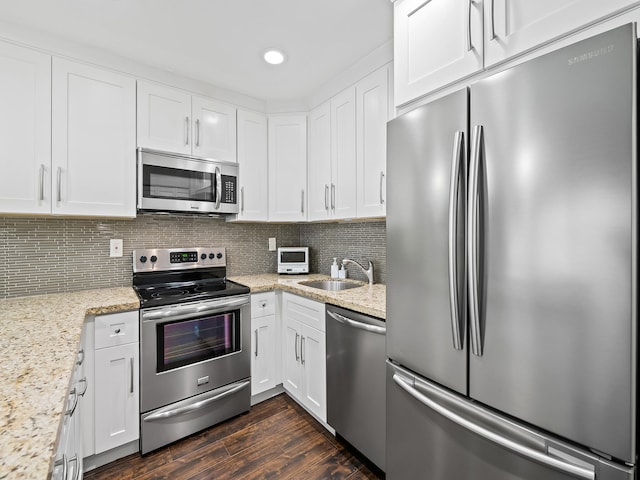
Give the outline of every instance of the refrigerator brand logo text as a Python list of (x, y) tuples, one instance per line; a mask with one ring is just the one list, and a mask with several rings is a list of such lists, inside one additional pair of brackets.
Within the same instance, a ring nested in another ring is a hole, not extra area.
[(614, 49), (614, 45), (612, 43), (611, 45), (604, 47), (576, 56), (572, 57), (568, 59), (568, 66), (570, 66), (587, 61), (591, 60), (598, 57), (611, 53)]

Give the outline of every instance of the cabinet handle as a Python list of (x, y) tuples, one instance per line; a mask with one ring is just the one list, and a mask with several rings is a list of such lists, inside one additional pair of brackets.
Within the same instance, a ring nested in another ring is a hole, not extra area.
[(65, 480), (67, 479), (68, 465), (68, 460), (66, 454), (62, 454), (62, 458), (55, 460), (54, 464), (54, 468), (60, 466), (62, 466), (62, 476), (61, 478)]
[(383, 197), (383, 187), (385, 175), (383, 171), (381, 171), (380, 174), (380, 180), (379, 193), (380, 203), (381, 205), (385, 203), (385, 201)]
[(332, 183), (331, 186), (331, 208), (335, 213), (335, 184)]
[(85, 354), (84, 349), (80, 349), (78, 352), (79, 358), (76, 363), (78, 365), (82, 365), (82, 362), (83, 364), (85, 358)]
[(74, 388), (70, 391), (70, 395), (73, 395), (73, 403), (72, 407), (68, 409), (64, 414), (70, 417), (73, 416), (74, 413), (78, 403), (78, 395), (76, 391), (76, 388)]
[(490, 34), (490, 41), (491, 41), (495, 40), (496, 36), (495, 29), (495, 6), (494, 4), (495, 0), (491, 0), (491, 12), (490, 18), (491, 20), (490, 25), (490, 29), (491, 33)]
[(42, 164), (41, 163), (40, 168), (39, 183), (40, 181), (39, 188), (39, 193), (40, 201), (44, 201), (44, 182), (45, 166), (46, 165)]
[(467, 29), (467, 51), (471, 51), (473, 48), (471, 36), (471, 12), (473, 0), (468, 0), (468, 8)]
[(199, 147), (200, 139), (200, 120), (198, 119), (196, 119), (195, 126), (195, 131), (196, 137), (195, 146), (198, 147)]
[(189, 116), (186, 116), (185, 119), (185, 145), (189, 145), (189, 127), (190, 121)]
[(132, 356), (130, 359), (130, 393), (133, 394), (134, 392), (134, 359)]
[(304, 353), (304, 343), (305, 337), (301, 335), (300, 338), (300, 354), (301, 364), (303, 365), (305, 364)]
[(329, 209), (328, 204), (328, 194), (329, 188), (327, 184), (325, 184), (325, 210), (327, 210)]
[(241, 212), (244, 212), (245, 208), (244, 190), (244, 186), (242, 187), (241, 188), (241, 196), (240, 201), (241, 199)]
[(258, 333), (258, 329), (255, 329), (255, 353), (254, 351), (255, 357), (258, 357), (258, 344), (259, 338)]
[(61, 167), (57, 167), (57, 202), (60, 203), (61, 201), (61, 179), (62, 169)]
[(88, 384), (86, 376), (84, 377), (78, 381), (78, 384), (83, 382), (84, 388), (82, 391), (83, 392), (78, 393), (78, 397), (79, 396), (83, 397), (85, 394), (87, 390)]
[(299, 335), (300, 334), (296, 333), (295, 342), (295, 355), (296, 361), (299, 361), (300, 359), (300, 357), (298, 353), (298, 339)]
[(301, 192), (301, 214), (304, 215), (304, 189), (302, 189)]

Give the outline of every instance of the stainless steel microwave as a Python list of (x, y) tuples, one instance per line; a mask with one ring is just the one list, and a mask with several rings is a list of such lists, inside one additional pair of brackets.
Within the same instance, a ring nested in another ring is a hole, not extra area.
[(137, 208), (141, 210), (220, 214), (229, 214), (238, 213), (238, 197), (237, 193), (239, 168), (236, 163), (211, 160), (165, 152), (138, 148), (137, 161)]
[(278, 255), (277, 270), (279, 274), (304, 274), (309, 273), (309, 251), (308, 247), (280, 247), (278, 250)]

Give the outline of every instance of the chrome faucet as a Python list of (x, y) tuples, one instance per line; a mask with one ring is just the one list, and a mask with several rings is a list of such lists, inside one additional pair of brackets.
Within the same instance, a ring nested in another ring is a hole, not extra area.
[(373, 276), (374, 278), (374, 270), (372, 262), (369, 259), (368, 264), (368, 268), (366, 269), (359, 263), (353, 260), (346, 258), (342, 260), (342, 264), (345, 265), (349, 263), (355, 264), (356, 265), (363, 271), (367, 278), (370, 285), (374, 283)]

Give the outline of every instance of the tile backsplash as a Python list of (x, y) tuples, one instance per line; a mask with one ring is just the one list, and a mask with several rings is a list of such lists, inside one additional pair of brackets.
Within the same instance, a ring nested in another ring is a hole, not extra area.
[[(276, 253), (268, 251), (268, 238), (276, 237), (278, 246), (307, 245), (311, 247), (311, 271), (329, 274), (330, 259), (335, 256), (340, 258), (348, 257), (361, 262), (368, 258), (374, 260), (376, 281), (384, 283), (386, 268), (386, 230), (385, 221), (352, 223), (311, 224), (240, 224), (209, 217), (145, 214), (131, 220), (62, 218), (52, 217), (0, 217), (0, 298), (60, 292), (94, 288), (132, 285), (132, 249), (184, 246), (223, 246), (227, 248), (227, 266), (229, 275), (241, 275), (276, 271)], [(113, 238), (123, 238), (123, 257), (109, 258), (109, 241)], [(349, 267), (351, 278), (365, 278), (353, 268)]]

